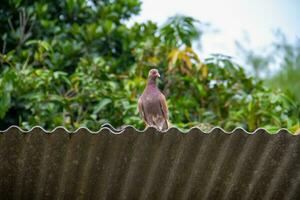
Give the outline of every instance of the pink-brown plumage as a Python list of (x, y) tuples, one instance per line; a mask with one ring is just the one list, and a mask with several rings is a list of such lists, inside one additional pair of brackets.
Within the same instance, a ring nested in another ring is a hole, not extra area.
[(168, 129), (169, 125), (168, 118), (168, 109), (165, 97), (161, 92), (156, 85), (156, 79), (160, 76), (157, 70), (152, 68), (149, 72), (147, 85), (143, 93), (140, 97), (138, 101), (138, 109), (141, 117), (146, 124), (148, 126), (152, 126), (157, 128), (158, 129), (163, 131)]

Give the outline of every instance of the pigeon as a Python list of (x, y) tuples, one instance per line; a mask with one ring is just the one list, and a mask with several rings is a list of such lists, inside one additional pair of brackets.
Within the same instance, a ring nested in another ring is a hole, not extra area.
[(147, 126), (155, 127), (156, 128), (161, 131), (163, 131), (167, 130), (169, 126), (168, 117), (168, 109), (165, 97), (161, 92), (156, 85), (156, 79), (160, 77), (160, 75), (157, 69), (152, 69), (149, 71), (147, 84), (142, 95), (140, 97), (138, 101), (138, 109), (141, 117)]

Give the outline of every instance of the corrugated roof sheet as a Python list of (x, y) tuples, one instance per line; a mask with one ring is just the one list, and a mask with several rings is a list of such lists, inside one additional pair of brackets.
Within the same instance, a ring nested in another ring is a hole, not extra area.
[(219, 128), (213, 129), (209, 134), (203, 133), (200, 129), (195, 128), (184, 134), (177, 129), (173, 128), (164, 133), (159, 133), (153, 128), (149, 128), (143, 131), (138, 131), (132, 127), (128, 127), (116, 134), (109, 125), (108, 125), (97, 133), (92, 133), (86, 129), (79, 129), (73, 134), (60, 127), (49, 133), (38, 127), (26, 132), (16, 127), (12, 127), (5, 131), (0, 132), (0, 199), (144, 199), (253, 199), (300, 199), (300, 137), (291, 135), (287, 130), (280, 130), (276, 135), (270, 135), (263, 129), (258, 129), (254, 134), (250, 134), (242, 129), (235, 129), (230, 135)]

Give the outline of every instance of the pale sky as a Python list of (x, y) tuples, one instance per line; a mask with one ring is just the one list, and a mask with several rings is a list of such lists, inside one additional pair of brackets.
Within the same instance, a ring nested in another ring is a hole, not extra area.
[(219, 30), (219, 32), (206, 34), (203, 38), (203, 53), (202, 57), (212, 53), (221, 53), (232, 56), (236, 58), (239, 56), (235, 47), (234, 40), (243, 41), (245, 37), (246, 32), (251, 42), (250, 48), (259, 50), (271, 43), (274, 39), (274, 30), (279, 29), (289, 37), (287, 38), (293, 41), (296, 37), (300, 38), (300, 0), (142, 0), (142, 10), (140, 15), (133, 18), (133, 21), (143, 22), (149, 20), (156, 22), (160, 25), (165, 22), (167, 18), (176, 14), (182, 14), (190, 16), (204, 22), (210, 23), (212, 27)]

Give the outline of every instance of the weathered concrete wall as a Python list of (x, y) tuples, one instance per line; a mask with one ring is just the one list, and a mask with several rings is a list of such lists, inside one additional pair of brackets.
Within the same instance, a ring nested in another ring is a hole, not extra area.
[(124, 132), (119, 134), (112, 133), (107, 127), (96, 134), (91, 133), (86, 129), (81, 129), (71, 134), (60, 128), (51, 133), (47, 133), (38, 127), (26, 133), (15, 127), (0, 133), (0, 199), (147, 199), (256, 199), (300, 199), (300, 136), (294, 136), (282, 129), (277, 135), (270, 135), (263, 129), (258, 130), (253, 134), (249, 134), (241, 129), (237, 129), (231, 134), (225, 133), (220, 129), (215, 129), (208, 134), (202, 132), (198, 129), (193, 129), (187, 133), (182, 133), (174, 128), (165, 133), (159, 133), (152, 127), (141, 133), (130, 127), (126, 128)]

